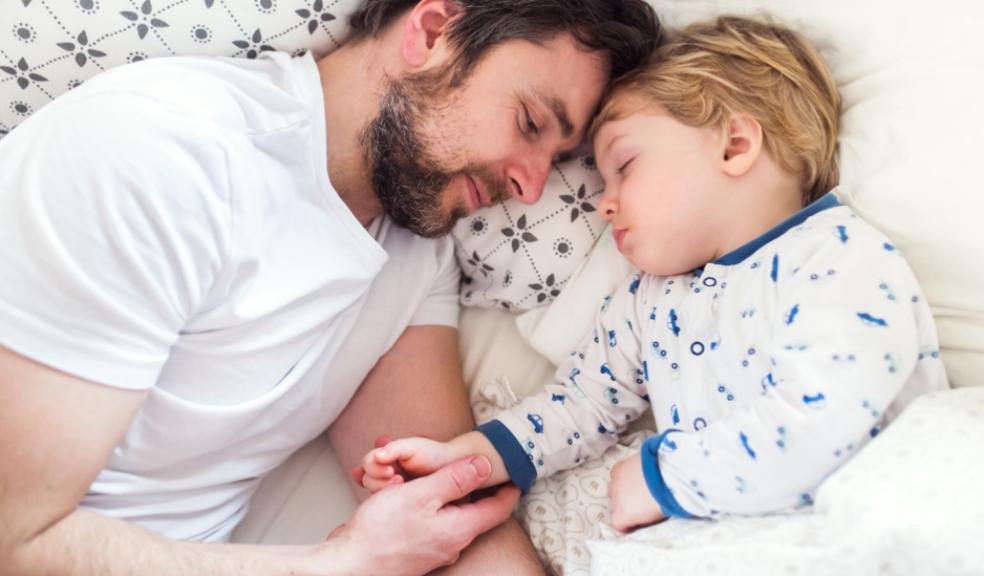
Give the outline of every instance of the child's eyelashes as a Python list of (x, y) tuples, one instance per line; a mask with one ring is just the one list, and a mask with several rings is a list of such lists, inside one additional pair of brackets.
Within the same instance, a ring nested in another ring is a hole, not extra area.
[(616, 174), (620, 176), (624, 175), (625, 171), (634, 160), (634, 157), (622, 163), (616, 170)]

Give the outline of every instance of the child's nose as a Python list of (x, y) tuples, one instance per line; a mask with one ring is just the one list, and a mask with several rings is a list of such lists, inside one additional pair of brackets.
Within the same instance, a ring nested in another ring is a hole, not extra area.
[(598, 209), (602, 217), (606, 222), (610, 222), (616, 213), (617, 209), (617, 201), (614, 194), (611, 193), (606, 189), (598, 205)]

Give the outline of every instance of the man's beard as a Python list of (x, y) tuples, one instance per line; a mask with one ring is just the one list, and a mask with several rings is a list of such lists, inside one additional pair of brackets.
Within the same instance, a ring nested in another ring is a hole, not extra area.
[(453, 170), (428, 154), (435, 147), (420, 133), (420, 118), (436, 119), (443, 116), (450, 98), (444, 74), (412, 76), (403, 80), (391, 80), (388, 89), (381, 99), (378, 116), (368, 124), (362, 136), (363, 153), (370, 173), (372, 185), (385, 213), (396, 224), (424, 237), (433, 238), (449, 234), (457, 221), (468, 214), (468, 208), (459, 200), (449, 212), (445, 212), (442, 200), (449, 183), (456, 177), (466, 173), (483, 182), (493, 201), (506, 197), (505, 185), (493, 178), (487, 169), (475, 165)]

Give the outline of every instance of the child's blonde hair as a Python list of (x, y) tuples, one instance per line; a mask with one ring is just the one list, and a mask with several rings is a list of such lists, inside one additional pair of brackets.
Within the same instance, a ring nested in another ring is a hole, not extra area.
[(650, 103), (658, 103), (680, 122), (695, 127), (716, 126), (724, 132), (733, 113), (748, 113), (759, 122), (763, 130), (764, 147), (783, 170), (801, 179), (804, 205), (811, 202), (837, 185), (839, 173), (836, 157), (838, 124), (841, 100), (835, 84), (822, 58), (815, 49), (793, 31), (780, 26), (739, 17), (720, 17), (715, 22), (691, 25), (653, 52), (648, 64), (615, 82), (590, 130), (593, 137), (602, 124), (624, 118), (643, 109)]

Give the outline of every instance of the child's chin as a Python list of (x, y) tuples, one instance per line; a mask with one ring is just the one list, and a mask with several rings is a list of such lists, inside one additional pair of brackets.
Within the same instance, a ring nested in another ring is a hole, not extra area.
[(650, 275), (660, 277), (668, 277), (689, 274), (701, 266), (699, 265), (690, 266), (684, 263), (659, 262), (655, 263), (651, 262), (645, 263), (641, 265), (629, 259), (632, 264), (642, 271)]

